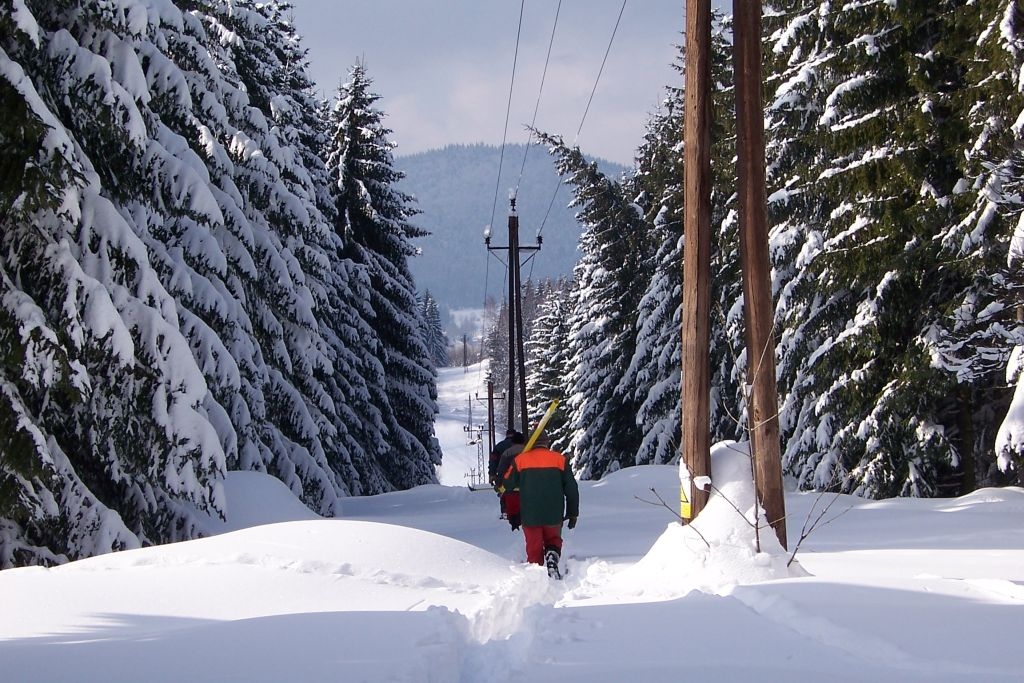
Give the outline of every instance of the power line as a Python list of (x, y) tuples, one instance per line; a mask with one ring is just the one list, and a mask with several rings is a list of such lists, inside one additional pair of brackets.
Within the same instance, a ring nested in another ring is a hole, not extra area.
[[(504, 152), (507, 141), (508, 124), (510, 117), (519, 47), (521, 36), (525, 0), (522, 0), (521, 4), (512, 75), (509, 91), (503, 137), (499, 158), (499, 165), (492, 207), (491, 221), (488, 225), (488, 234), (493, 224), (499, 191)], [(561, 8), (561, 0), (558, 1), (540, 85), (536, 101), (527, 144), (513, 196), (517, 195), (522, 178), (541, 100)], [(592, 104), (620, 24), (628, 0), (623, 0), (596, 77), (576, 134), (575, 145), (578, 140)], [(537, 233), (538, 240), (540, 239), (561, 185), (559, 180)]]
[[(512, 75), (510, 83), (502, 145), (500, 149), (499, 162), (490, 221), (485, 230), (485, 241), (489, 241), (495, 214), (503, 164), (503, 159), (507, 136), (508, 125), (510, 117), (511, 107), (522, 27), (525, 4), (525, 0), (521, 0), (521, 4), (513, 62)], [(489, 284), (489, 275), (490, 257), (492, 253), (488, 250), (484, 288), (484, 309), (486, 307)], [(507, 278), (508, 265), (504, 264)]]
[(499, 191), (504, 151), (507, 139), (508, 121), (509, 123), (514, 86), (516, 68), (521, 34), (525, 0), (521, 0), (521, 4), (514, 56), (512, 73), (512, 77), (510, 83), (508, 99), (502, 145), (500, 150), (499, 163), (492, 209), (491, 219), (489, 225), (493, 225)]
[(561, 7), (561, 0), (559, 2), (556, 11), (546, 56), (543, 71), (532, 120), (529, 129), (529, 133), (518, 180), (517, 179), (515, 194), (518, 195), (519, 188), (524, 172), (528, 154), (532, 140), (532, 135), (536, 125), (536, 121), (544, 86), (546, 79), (546, 75), (550, 60), (551, 53)]
[[(576, 134), (576, 137), (573, 144), (577, 143), (587, 116), (599, 83), (618, 29), (628, 0), (623, 0), (623, 2), (608, 43), (597, 76)], [(556, 197), (561, 185), (561, 181), (559, 179), (544, 217), (538, 230), (538, 236), (540, 236), (547, 221), (554, 203)]]
[(610, 38), (596, 79), (579, 127), (577, 131), (576, 137), (577, 141), (588, 113), (595, 94), (616, 34), (627, 2), (627, 0), (623, 0), (621, 8)]

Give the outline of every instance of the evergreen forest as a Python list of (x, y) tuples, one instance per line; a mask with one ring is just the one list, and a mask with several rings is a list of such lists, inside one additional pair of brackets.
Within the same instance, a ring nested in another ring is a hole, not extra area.
[(441, 453), (433, 431), (436, 402), (435, 350), (427, 321), (430, 299), (418, 295), (407, 263), (422, 232), (412, 198), (398, 190), (392, 143), (368, 73), (357, 63), (329, 102), (315, 100), (303, 49), (284, 1), (208, 0), (145, 2), (138, 0), (7, 0), (0, 4), (0, 468), (0, 567), (58, 563), (95, 554), (202, 535), (202, 520), (224, 514), (224, 473), (233, 469), (263, 471), (281, 480), (311, 509), (327, 517), (339, 513), (341, 499), (434, 483)]
[[(791, 487), (874, 497), (962, 495), (981, 486), (1020, 484), (1024, 447), (1024, 390), (1018, 390), (1024, 341), (1021, 260), (1024, 255), (1021, 182), (1024, 154), (1024, 7), (1014, 0), (819, 3), (774, 1), (763, 3), (763, 83), (770, 252), (783, 471)], [(599, 478), (626, 466), (677, 461), (681, 423), (682, 178), (684, 52), (680, 48), (678, 85), (667, 88), (662, 109), (651, 117), (632, 172), (622, 179), (610, 178), (557, 136), (544, 136), (572, 198), (581, 225), (580, 258), (570, 282), (534, 302), (527, 357), (529, 413), (535, 421), (553, 397), (562, 399), (554, 446), (572, 455), (575, 470), (584, 478)], [(747, 367), (738, 232), (731, 34), (728, 17), (716, 17), (712, 48), (711, 442), (747, 439), (745, 390)]]

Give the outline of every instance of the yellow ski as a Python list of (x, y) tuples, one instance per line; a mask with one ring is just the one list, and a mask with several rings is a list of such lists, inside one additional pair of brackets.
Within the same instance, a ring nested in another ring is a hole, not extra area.
[(553, 414), (559, 404), (559, 399), (553, 399), (548, 408), (529, 438), (523, 449), (524, 452), (531, 449), (539, 436), (546, 426)]

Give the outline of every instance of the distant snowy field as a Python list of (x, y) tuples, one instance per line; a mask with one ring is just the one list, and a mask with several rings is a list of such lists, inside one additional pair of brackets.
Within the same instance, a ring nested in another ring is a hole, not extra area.
[[(675, 501), (679, 476), (672, 466), (625, 469), (599, 482), (582, 482), (580, 527), (566, 533), (567, 579), (552, 582), (541, 568), (523, 565), (523, 537), (500, 520), (494, 494), (467, 490), (465, 474), (476, 465), (477, 451), (462, 428), (484, 373), (478, 367), (442, 369), (437, 433), (446, 454), (439, 485), (345, 501), (344, 518), (324, 521), (306, 509), (277, 481), (256, 473), (231, 473), (226, 483), (228, 518), (210, 538), (101, 556), (51, 569), (31, 568), (0, 571), (0, 678), (4, 683), (50, 681), (143, 682), (299, 681), (592, 682), (710, 680), (748, 683), (846, 681), (946, 683), (1021, 681), (1019, 647), (1024, 621), (1024, 489), (985, 489), (960, 499), (868, 501), (840, 496), (801, 547), (793, 567), (769, 530), (761, 532), (762, 553), (755, 552), (753, 531), (734, 508), (747, 512), (752, 499), (747, 459), (740, 448), (717, 446), (713, 458), (715, 484), (721, 489), (691, 528), (680, 527), (654, 497)], [(833, 497), (789, 493), (787, 505), (791, 551), (802, 530)]]

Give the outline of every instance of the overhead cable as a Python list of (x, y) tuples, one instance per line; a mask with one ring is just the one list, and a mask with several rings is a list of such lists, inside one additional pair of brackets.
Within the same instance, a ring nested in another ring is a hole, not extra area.
[(547, 71), (550, 60), (551, 53), (561, 7), (561, 0), (559, 0), (555, 15), (539, 88), (532, 119), (529, 128), (529, 132), (519, 177), (516, 184), (515, 194), (517, 197), (519, 188), (525, 169), (528, 153), (531, 145), (533, 132), (535, 129), (537, 116), (546, 78)]
[(513, 62), (512, 77), (510, 83), (503, 138), (499, 159), (499, 163), (495, 189), (494, 200), (492, 206), (491, 220), (489, 225), (493, 225), (499, 191), (504, 151), (507, 139), (508, 124), (510, 116), (516, 69), (520, 41), (525, 0), (521, 0), (521, 4), (514, 57)]
[[(574, 140), (573, 145), (577, 143), (599, 83), (613, 43), (618, 29), (628, 0), (623, 0), (623, 2), (612, 32), (593, 87)], [(554, 203), (556, 197), (561, 185), (561, 180), (559, 180), (556, 187), (544, 217), (538, 230), (538, 236), (540, 236), (547, 221)]]
[(576, 135), (577, 141), (585, 121), (595, 94), (609, 54), (623, 14), (627, 0), (623, 0), (621, 8), (610, 38), (596, 79)]

